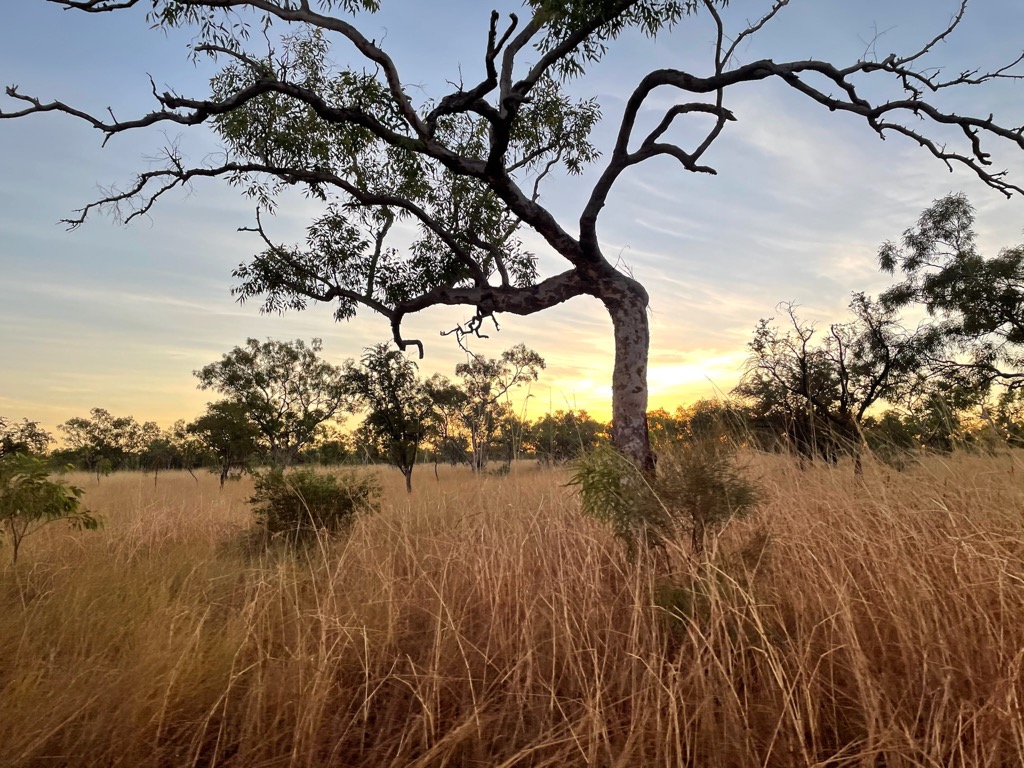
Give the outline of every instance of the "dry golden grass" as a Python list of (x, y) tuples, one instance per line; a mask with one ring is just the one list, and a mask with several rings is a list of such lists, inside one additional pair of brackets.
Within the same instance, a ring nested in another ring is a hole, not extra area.
[(214, 477), (124, 475), (79, 481), (106, 525), (98, 534), (51, 528), (26, 541), (19, 567), (0, 569), (0, 763), (4, 766), (396, 766), (1019, 766), (1024, 764), (1024, 464), (1020, 456), (962, 457), (929, 460), (902, 475), (871, 465), (864, 481), (819, 466), (803, 472), (783, 457), (753, 457), (751, 469), (768, 489), (766, 506), (753, 517), (730, 526), (701, 564), (674, 550), (670, 566), (628, 566), (605, 529), (581, 516), (562, 474), (523, 466), (507, 478), (474, 478), (460, 470), (417, 470), (414, 495), (407, 499), (397, 472), (383, 472), (388, 489), (381, 514), (362, 518), (346, 539), (315, 546), (300, 556), (248, 550), (240, 544), (248, 519), (246, 481), (219, 491)]

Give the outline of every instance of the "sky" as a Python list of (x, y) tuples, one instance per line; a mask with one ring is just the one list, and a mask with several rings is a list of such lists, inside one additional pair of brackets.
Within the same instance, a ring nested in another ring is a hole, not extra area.
[[(325, 305), (278, 317), (233, 301), (231, 270), (261, 248), (254, 236), (236, 231), (253, 223), (253, 204), (224, 183), (206, 182), (162, 200), (149, 216), (124, 227), (99, 214), (71, 233), (58, 220), (156, 163), (161, 146), (176, 142), (196, 163), (218, 152), (217, 139), (205, 129), (144, 131), (116, 136), (103, 148), (101, 133), (65, 115), (47, 114), (0, 122), (0, 416), (38, 420), (49, 428), (96, 407), (165, 425), (198, 415), (212, 394), (197, 390), (193, 372), (249, 338), (323, 339), (325, 356), (336, 364), (389, 337), (387, 321), (366, 311), (352, 322), (336, 323)], [(598, 224), (603, 251), (649, 289), (652, 333), (649, 377), (651, 408), (675, 406), (729, 391), (738, 381), (754, 326), (783, 300), (797, 303), (802, 317), (821, 323), (842, 321), (852, 291), (879, 292), (893, 280), (877, 271), (877, 246), (900, 235), (932, 201), (951, 192), (966, 191), (976, 207), (983, 254), (1024, 241), (1024, 200), (1007, 200), (962, 168), (951, 171), (899, 136), (882, 141), (861, 119), (830, 113), (779, 83), (761, 82), (731, 90), (724, 103), (737, 117), (704, 158), (719, 174), (688, 174), (671, 161), (652, 161), (621, 177)], [(215, 66), (188, 58), (194, 32), (149, 30), (143, 8), (90, 16), (40, 0), (4, 0), (0, 16), (0, 83), (19, 85), (22, 92), (126, 120), (154, 108), (149, 78), (162, 90), (204, 97)], [(916, 50), (940, 31), (959, 5), (952, 0), (795, 0), (738, 53), (739, 61), (823, 58), (844, 66), (864, 56)], [(610, 320), (599, 301), (583, 296), (531, 317), (499, 316), (501, 330), (473, 343), (473, 351), (492, 357), (521, 341), (539, 352), (549, 364), (522, 407), (529, 418), (553, 408), (583, 407), (601, 418), (610, 414), (612, 352)], [(360, 27), (390, 53), (414, 98), (442, 95), (453, 80), (478, 78), (490, 10), (521, 11), (517, 2), (383, 0), (380, 14), (359, 18)], [(630, 34), (613, 44), (604, 60), (567, 86), (573, 95), (598, 98), (604, 116), (593, 141), (607, 154), (626, 99), (644, 73), (661, 66), (709, 73), (712, 35), (706, 13), (653, 40)], [(930, 62), (950, 73), (999, 66), (1019, 55), (1024, 6), (1019, 0), (974, 0), (957, 35), (936, 47)], [(466, 354), (440, 332), (469, 317), (465, 309), (430, 310), (406, 321), (405, 334), (427, 344), (421, 372), (450, 374)], [(1024, 125), (1024, 82), (1003, 82), (957, 91), (941, 103), (961, 113), (996, 116), (1006, 126)], [(600, 160), (581, 176), (551, 179), (540, 199), (569, 228), (575, 221), (604, 162)], [(275, 241), (300, 242), (317, 208), (299, 195), (290, 195), (266, 224)], [(993, 142), (993, 162), (1024, 186), (1024, 155), (1006, 143)], [(769, 6), (763, 0), (733, 1), (724, 18), (734, 33)], [(525, 235), (545, 277), (565, 267), (537, 236)], [(654, 126), (675, 95), (657, 91), (640, 118)], [(358, 63), (352, 48), (337, 40), (331, 55), (337, 64)], [(703, 124), (696, 121), (673, 135), (685, 144)], [(864, 86), (871, 95), (892, 94), (870, 79)], [(5, 111), (19, 105), (0, 95)]]

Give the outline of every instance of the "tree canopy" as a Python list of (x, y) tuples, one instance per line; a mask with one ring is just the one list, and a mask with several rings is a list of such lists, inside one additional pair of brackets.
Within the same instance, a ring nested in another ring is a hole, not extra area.
[(20, 422), (0, 416), (0, 458), (8, 454), (21, 453), (31, 453), (40, 454), (44, 453), (53, 441), (52, 435), (40, 426), (38, 422), (23, 418)]
[(101, 473), (106, 473), (135, 464), (148, 444), (161, 435), (160, 427), (154, 422), (138, 423), (133, 416), (114, 416), (104, 408), (92, 408), (89, 417), (75, 417), (57, 427), (63, 432), (67, 448), (64, 455), (70, 460), (79, 462), (99, 477)]
[(294, 461), (300, 449), (313, 441), (324, 423), (348, 405), (340, 368), (321, 359), (322, 341), (314, 338), (308, 347), (304, 341), (285, 342), (273, 340), (261, 342), (250, 337), (244, 347), (236, 347), (224, 355), (221, 360), (194, 372), (200, 383), (200, 389), (213, 389), (239, 405), (267, 443), (273, 461), (286, 464)]
[(886, 242), (879, 250), (880, 267), (887, 273), (900, 275), (903, 279), (879, 297), (885, 304), (898, 309), (918, 303), (940, 322), (942, 332), (951, 343), (946, 357), (936, 357), (933, 362), (947, 376), (964, 379), (964, 385), (975, 388), (981, 396), (994, 384), (1004, 384), (1011, 392), (1024, 387), (1024, 244), (1004, 248), (995, 256), (986, 258), (978, 251), (974, 209), (964, 193), (949, 195), (936, 201), (922, 213), (916, 225), (906, 230), (899, 242)]
[(195, 438), (216, 458), (221, 488), (232, 470), (243, 471), (260, 452), (260, 431), (249, 415), (244, 404), (235, 400), (224, 400), (207, 404), (206, 411), (185, 427), (185, 432)]

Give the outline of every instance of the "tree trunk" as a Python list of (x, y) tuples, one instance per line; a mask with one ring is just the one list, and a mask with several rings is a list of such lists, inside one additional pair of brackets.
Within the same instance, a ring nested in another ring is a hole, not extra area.
[(615, 284), (602, 292), (602, 299), (612, 319), (614, 331), (615, 355), (612, 382), (612, 443), (619, 451), (632, 460), (646, 473), (654, 474), (656, 457), (650, 446), (647, 416), (648, 393), (647, 372), (650, 336), (647, 309), (649, 300), (646, 291), (638, 282), (616, 272)]
[(408, 494), (412, 494), (412, 483), (411, 479), (412, 477), (413, 467), (409, 466), (408, 468), (403, 468), (402, 470), (405, 480), (406, 490)]

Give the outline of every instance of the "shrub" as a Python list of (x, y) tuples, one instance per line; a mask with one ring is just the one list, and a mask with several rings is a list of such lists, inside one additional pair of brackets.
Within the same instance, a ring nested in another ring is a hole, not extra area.
[(578, 459), (570, 484), (578, 485), (584, 513), (610, 524), (613, 532), (626, 546), (630, 560), (635, 557), (640, 542), (645, 541), (652, 546), (658, 544), (662, 535), (667, 531), (669, 522), (666, 509), (661, 505), (653, 489), (644, 476), (634, 464), (608, 444), (602, 444)]
[(50, 479), (46, 462), (39, 458), (17, 453), (0, 456), (0, 532), (9, 536), (12, 547), (12, 562), (16, 564), (21, 544), (24, 538), (47, 524), (61, 520), (67, 521), (72, 527), (82, 529), (96, 529), (100, 523), (89, 512), (81, 507), (82, 489), (62, 482)]
[(344, 475), (320, 474), (311, 469), (297, 470), (286, 474), (280, 469), (274, 469), (256, 477), (254, 495), (250, 498), (258, 525), (266, 534), (286, 536), (295, 539), (304, 538), (319, 531), (336, 532), (344, 530), (359, 512), (376, 510), (380, 487), (375, 476), (348, 472)]
[(720, 441), (701, 441), (685, 445), (678, 442), (665, 448), (659, 459), (657, 476), (648, 478), (631, 462), (609, 446), (600, 446), (579, 461), (570, 484), (579, 485), (584, 512), (611, 524), (614, 534), (624, 542), (630, 559), (634, 558), (642, 545), (649, 547), (663, 546), (665, 541), (687, 533), (694, 552), (703, 551), (707, 534), (733, 517), (749, 513), (757, 506), (759, 495), (756, 485), (744, 476), (731, 444)]

